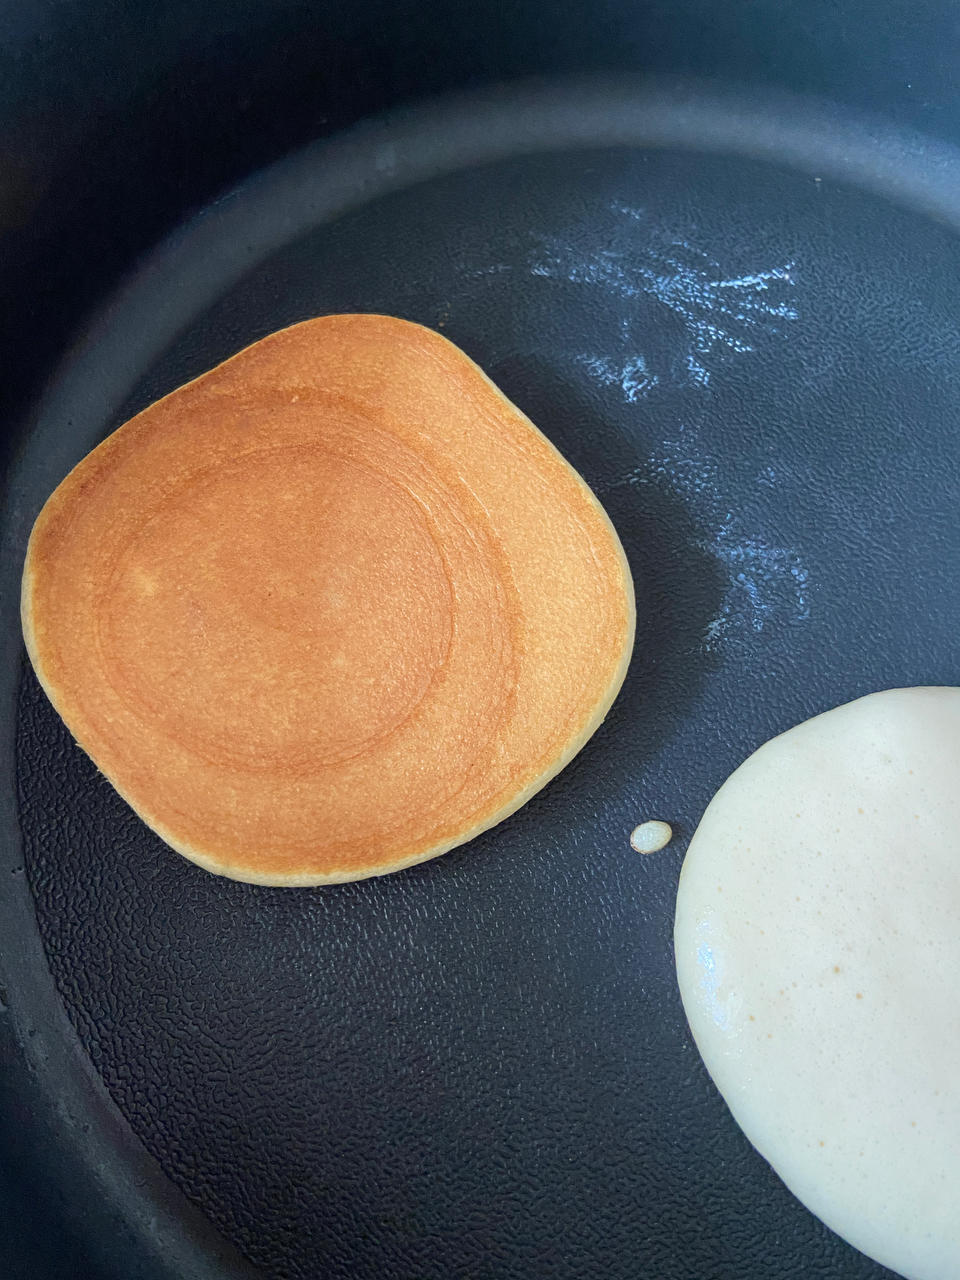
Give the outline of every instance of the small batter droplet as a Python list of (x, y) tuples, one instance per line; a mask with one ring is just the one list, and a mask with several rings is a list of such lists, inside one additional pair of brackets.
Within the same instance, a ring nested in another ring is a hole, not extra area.
[(673, 832), (671, 827), (668, 823), (661, 821), (648, 821), (637, 826), (631, 833), (630, 842), (634, 850), (643, 854), (653, 853), (665, 847), (672, 838)]

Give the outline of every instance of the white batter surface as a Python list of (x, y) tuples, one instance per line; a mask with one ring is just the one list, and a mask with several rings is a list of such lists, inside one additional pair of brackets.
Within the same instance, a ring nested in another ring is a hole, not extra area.
[(912, 1280), (957, 1280), (960, 1275), (960, 688), (916, 688), (878, 693), (818, 716), (764, 745), (729, 778), (709, 806), (686, 854), (678, 895), (675, 930), (678, 978), (686, 1013), (707, 1068), (746, 1135), (804, 1204), (857, 1248)]

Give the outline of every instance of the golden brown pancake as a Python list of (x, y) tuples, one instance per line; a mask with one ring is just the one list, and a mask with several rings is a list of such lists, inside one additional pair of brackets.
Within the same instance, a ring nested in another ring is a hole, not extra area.
[(613, 527), (591, 490), (548, 441), (463, 352), (434, 331), (382, 315), (340, 315), (315, 319), (272, 334), (141, 412), (112, 434), (70, 473), (44, 506), (29, 540), (21, 612), (29, 656), (46, 693), (83, 749), (148, 825), (177, 851), (215, 873), (263, 885), (311, 885), (386, 873), (445, 852), (508, 816), (562, 768), (598, 727), (622, 684), (634, 640), (634, 599), (629, 567)]

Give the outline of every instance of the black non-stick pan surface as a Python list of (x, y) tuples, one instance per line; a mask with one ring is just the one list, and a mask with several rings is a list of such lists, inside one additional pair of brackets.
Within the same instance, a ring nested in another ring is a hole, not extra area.
[[(298, 153), (213, 205), (149, 259), (92, 326), (49, 388), (10, 484), (3, 566), (5, 719), (2, 903), (5, 1003), (31, 1076), (19, 1153), (26, 1179), (42, 1164), (51, 1207), (85, 1243), (84, 1275), (465, 1280), (878, 1280), (885, 1272), (840, 1241), (794, 1200), (737, 1129), (697, 1057), (676, 991), (671, 940), (674, 896), (684, 848), (715, 788), (756, 745), (808, 716), (878, 688), (960, 681), (960, 440), (959, 173), (950, 151), (852, 123), (826, 109), (687, 86), (620, 82), (529, 86), (416, 110)], [(273, 329), (323, 312), (391, 312), (440, 329), (475, 358), (588, 479), (615, 522), (636, 576), (637, 650), (623, 691), (602, 729), (564, 773), (503, 825), (442, 858), (380, 880), (308, 890), (270, 890), (215, 878), (171, 852), (138, 821), (72, 741), (21, 660), (15, 591), (28, 529), (44, 499), (71, 466), (134, 411)], [(677, 837), (661, 854), (641, 859), (628, 846), (630, 828), (647, 817), (671, 821)]]

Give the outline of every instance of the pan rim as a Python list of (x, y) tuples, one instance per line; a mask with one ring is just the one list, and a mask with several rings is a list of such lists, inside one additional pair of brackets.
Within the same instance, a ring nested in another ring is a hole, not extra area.
[[(132, 384), (192, 316), (240, 278), (246, 269), (313, 225), (331, 220), (373, 199), (457, 171), (526, 154), (619, 147), (670, 149), (737, 155), (854, 185), (960, 228), (960, 152), (949, 145), (811, 100), (702, 81), (617, 76), (530, 81), (450, 96), (361, 123), (333, 138), (309, 144), (231, 189), (161, 242), (86, 326), (85, 335), (62, 359), (29, 419), (23, 445), (8, 478), (0, 538), (0, 589), (11, 617), (3, 632), (5, 681), (0, 689), (6, 719), (0, 811), (3, 839), (0, 879), (0, 980), (8, 994), (3, 1033), (18, 1061), (20, 1087), (51, 1150), (70, 1154), (56, 1169), (43, 1171), (61, 1193), (49, 1202), (68, 1204), (81, 1186), (73, 1214), (91, 1227), (126, 1210), (133, 1248), (152, 1260), (157, 1275), (206, 1277), (256, 1274), (166, 1175), (118, 1110), (78, 1039), (49, 971), (23, 863), (16, 781), (15, 713), (24, 653), (15, 604), (27, 537), (37, 511), (23, 496), (27, 490), (49, 492), (85, 451), (92, 429), (102, 429), (118, 389), (101, 371), (125, 364)], [(280, 233), (259, 212), (281, 199), (289, 215)], [(192, 286), (183, 298), (177, 285), (186, 277)]]

